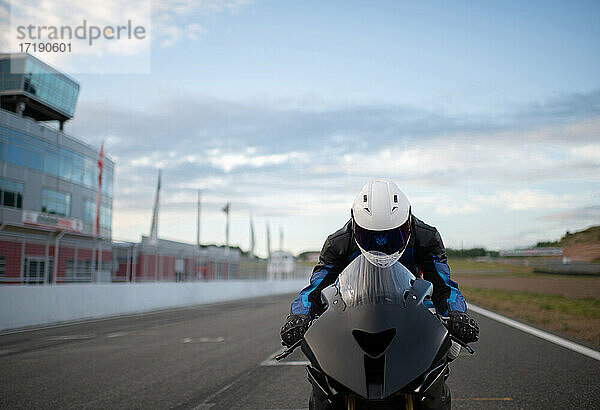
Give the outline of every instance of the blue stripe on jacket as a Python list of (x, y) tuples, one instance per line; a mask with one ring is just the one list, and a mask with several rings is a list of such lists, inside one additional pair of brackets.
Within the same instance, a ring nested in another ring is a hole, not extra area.
[(308, 295), (320, 284), (323, 279), (331, 269), (332, 265), (327, 265), (322, 269), (313, 273), (310, 279), (310, 284), (302, 290), (296, 298), (291, 305), (291, 314), (304, 314), (309, 315), (311, 303), (308, 299)]
[[(465, 312), (467, 308), (466, 303), (464, 297), (458, 288), (458, 284), (452, 280), (451, 281), (449, 266), (445, 263), (434, 260), (434, 265), (439, 275), (443, 281), (451, 290), (449, 298), (447, 299), (448, 307), (450, 311), (456, 311)], [(444, 315), (445, 315), (449, 312), (445, 312)]]

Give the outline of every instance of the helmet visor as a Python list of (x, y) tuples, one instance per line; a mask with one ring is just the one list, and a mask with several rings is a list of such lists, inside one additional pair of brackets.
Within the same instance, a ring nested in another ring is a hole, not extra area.
[(408, 242), (410, 234), (410, 217), (406, 222), (399, 227), (388, 230), (381, 231), (365, 229), (354, 222), (354, 234), (358, 245), (366, 252), (375, 252), (390, 255), (403, 251)]

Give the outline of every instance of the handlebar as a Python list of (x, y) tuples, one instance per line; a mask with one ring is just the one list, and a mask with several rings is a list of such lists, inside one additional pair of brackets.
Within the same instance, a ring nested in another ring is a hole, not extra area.
[[(277, 361), (279, 361), (290, 355), (295, 349), (301, 345), (303, 338), (292, 345), (288, 347), (274, 358)], [(449, 338), (457, 343), (466, 349), (470, 354), (474, 354), (475, 350), (468, 344), (462, 341), (453, 335), (449, 334)], [(440, 315), (437, 315), (445, 326), (448, 326), (449, 321), (449, 317), (445, 317)]]
[(275, 361), (279, 361), (288, 356), (299, 346), (300, 346), (303, 339), (301, 339), (292, 345), (288, 347), (282, 352), (275, 356)]
[[(448, 335), (450, 339), (451, 340), (457, 343), (466, 349), (470, 354), (474, 354), (475, 350), (468, 344), (462, 341), (453, 335), (450, 334)], [(438, 316), (442, 322), (446, 327), (448, 327), (449, 321), (449, 317), (438, 315)]]
[(449, 335), (450, 339), (453, 341), (454, 341), (466, 349), (470, 354), (474, 354), (475, 352), (475, 351), (469, 344), (465, 343), (459, 339), (452, 335)]

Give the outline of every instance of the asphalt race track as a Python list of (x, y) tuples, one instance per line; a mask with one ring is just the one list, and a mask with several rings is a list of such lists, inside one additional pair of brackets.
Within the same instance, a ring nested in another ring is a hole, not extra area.
[[(310, 389), (305, 377), (302, 353), (297, 352), (288, 358), (286, 364), (275, 364), (268, 359), (279, 349), (278, 329), (287, 313), (292, 295), (262, 298), (106, 320), (0, 335), (0, 407), (5, 408), (127, 408), (222, 409), (289, 409), (306, 408)], [(449, 384), (452, 390), (454, 408), (600, 408), (600, 362), (475, 314), (481, 329), (481, 341), (476, 345), (477, 355), (459, 357), (453, 364)]]

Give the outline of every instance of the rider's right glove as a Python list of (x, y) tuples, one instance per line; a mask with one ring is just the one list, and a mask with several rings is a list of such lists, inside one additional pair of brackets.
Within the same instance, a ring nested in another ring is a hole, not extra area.
[(288, 347), (292, 346), (295, 343), (302, 338), (309, 326), (310, 320), (308, 316), (304, 314), (290, 314), (287, 318), (281, 329), (281, 334), (282, 344)]
[(452, 311), (453, 312), (449, 312), (449, 323), (448, 327), (451, 334), (465, 343), (477, 342), (479, 335), (479, 327), (475, 320), (471, 318), (465, 313)]

